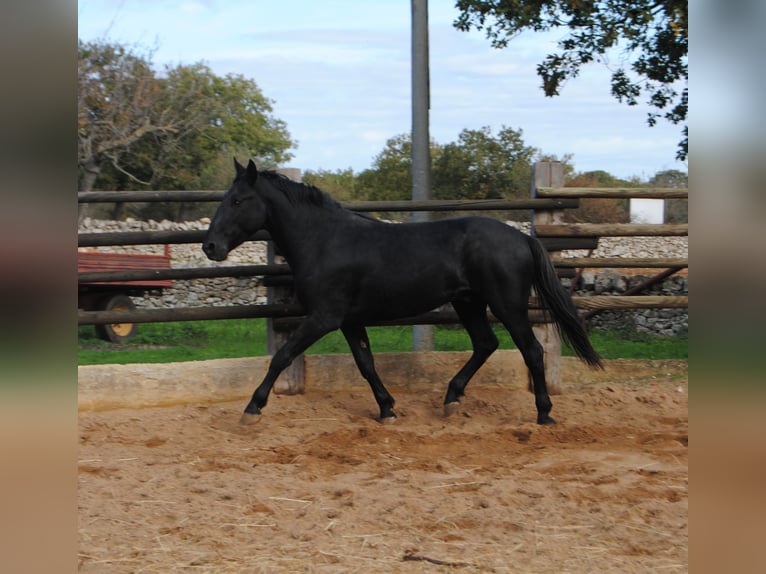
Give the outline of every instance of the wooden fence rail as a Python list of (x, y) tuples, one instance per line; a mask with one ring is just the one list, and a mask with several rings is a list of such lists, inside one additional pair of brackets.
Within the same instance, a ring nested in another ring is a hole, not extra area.
[[(578, 207), (579, 203), (576, 198), (529, 198), (531, 199), (495, 200), (442, 200), (370, 201), (340, 202), (343, 207), (352, 211), (367, 212), (437, 212), (460, 211), (495, 211), (537, 209), (562, 209)], [(225, 191), (99, 191), (97, 192), (78, 192), (78, 203), (117, 203), (172, 202), (204, 202), (221, 201)]]
[[(91, 283), (117, 281), (175, 280), (187, 280), (207, 278), (269, 276), (291, 276), (290, 266), (283, 264), (262, 265), (261, 264), (213, 267), (196, 267), (154, 270), (150, 269), (141, 269), (110, 271), (82, 272), (78, 274), (78, 283)], [(579, 257), (577, 258), (563, 259), (557, 258), (553, 260), (555, 266), (564, 268), (688, 268), (688, 259), (674, 258), (609, 258)]]
[(535, 226), (535, 231), (538, 237), (625, 237), (648, 236), (688, 236), (688, 224), (630, 224), (608, 223), (603, 224), (585, 223), (570, 223), (568, 224), (539, 224)]
[[(132, 311), (78, 311), (78, 325), (121, 323), (128, 321), (136, 323), (168, 322), (231, 319), (238, 318), (273, 318), (302, 317), (305, 310), (298, 304), (259, 304), (249, 305), (200, 307), (163, 309), (136, 309)], [(601, 309), (633, 309), (684, 308), (688, 307), (688, 296), (612, 296), (604, 296), (572, 297), (576, 307), (584, 310)], [(372, 323), (370, 326), (393, 325), (440, 324), (459, 323), (457, 316), (452, 310), (439, 310), (399, 320)], [(529, 301), (531, 309), (541, 309), (533, 299)], [(537, 322), (544, 322), (541, 316)]]
[(603, 188), (581, 187), (545, 187), (537, 187), (537, 197), (546, 198), (575, 198), (580, 199), (584, 198), (621, 199), (688, 199), (688, 189), (668, 188)]
[(89, 272), (78, 273), (78, 283), (92, 283), (118, 281), (171, 280), (186, 280), (208, 278), (236, 277), (271, 276), (283, 276), (290, 275), (291, 271), (288, 265), (278, 264), (255, 265), (246, 265), (210, 267), (201, 267), (166, 269), (150, 270), (149, 269)]
[[(78, 234), (78, 247), (92, 247), (142, 245), (186, 244), (202, 243), (206, 232), (202, 230), (151, 230), (149, 231), (114, 232), (94, 232)], [(541, 242), (550, 251), (573, 249), (596, 249), (598, 237), (540, 237)], [(261, 231), (250, 237), (248, 241), (270, 241), (270, 235), (265, 231)]]
[(578, 257), (566, 258), (554, 257), (552, 260), (555, 266), (561, 268), (688, 268), (688, 258), (646, 258), (598, 257)]

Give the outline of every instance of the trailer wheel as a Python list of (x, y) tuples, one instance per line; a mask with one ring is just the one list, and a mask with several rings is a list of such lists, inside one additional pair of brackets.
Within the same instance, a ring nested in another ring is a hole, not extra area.
[[(115, 323), (109, 324), (95, 325), (96, 335), (103, 340), (117, 343), (124, 342), (133, 337), (137, 331), (137, 325), (133, 323)], [(126, 295), (119, 294), (108, 295), (101, 300), (99, 308), (103, 310), (124, 311), (134, 310), (135, 306), (131, 298)]]

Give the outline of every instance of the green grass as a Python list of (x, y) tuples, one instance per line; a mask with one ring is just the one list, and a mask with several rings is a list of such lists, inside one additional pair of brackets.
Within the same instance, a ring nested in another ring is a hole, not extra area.
[[(266, 355), (266, 333), (265, 320), (231, 320), (145, 324), (139, 325), (137, 335), (126, 344), (111, 344), (97, 339), (92, 326), (79, 326), (78, 349), (78, 365), (119, 363), (158, 363)], [(605, 359), (625, 358), (640, 359), (688, 359), (688, 337), (658, 337), (640, 333), (593, 331), (590, 336), (594, 346)], [(411, 327), (397, 327), (368, 328), (373, 352), (399, 352), (412, 350)], [(457, 326), (438, 326), (435, 331), (435, 346), (438, 351), (470, 350), (470, 339), (463, 329)], [(309, 354), (332, 354), (349, 352), (342, 334), (338, 331), (327, 335), (308, 350)], [(493, 325), (502, 349), (515, 348), (507, 332), (500, 325)], [(574, 354), (568, 349), (563, 349), (564, 356)]]
[[(645, 333), (605, 331), (601, 330), (595, 330), (590, 333), (590, 340), (594, 348), (606, 359), (627, 359), (660, 360), (673, 359), (688, 360), (688, 336), (657, 336)], [(565, 356), (574, 356), (573, 352), (566, 347), (561, 354)]]

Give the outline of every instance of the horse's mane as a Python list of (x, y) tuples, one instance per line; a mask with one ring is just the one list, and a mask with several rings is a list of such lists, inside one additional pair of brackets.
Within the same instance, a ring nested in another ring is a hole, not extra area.
[(327, 209), (342, 209), (341, 205), (327, 193), (312, 185), (296, 182), (284, 175), (275, 171), (260, 171), (258, 176), (265, 176), (269, 181), (273, 185), (283, 192), (292, 205), (296, 206), (301, 205), (309, 205)]

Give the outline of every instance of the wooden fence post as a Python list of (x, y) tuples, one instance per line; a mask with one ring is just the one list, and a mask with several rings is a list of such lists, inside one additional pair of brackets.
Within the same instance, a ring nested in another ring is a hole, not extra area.
[[(303, 353), (295, 358), (291, 365), (282, 372), (273, 387), (274, 393), (287, 395), (302, 394), (305, 390), (305, 362)], [(267, 352), (272, 357), (276, 352), (286, 341), (290, 333), (283, 329), (275, 329), (275, 318), (267, 318)], [(267, 303), (272, 304), (288, 302), (292, 302), (293, 296), (293, 286), (280, 286), (271, 286), (267, 288)], [(267, 245), (267, 264), (285, 263), (284, 259), (277, 253), (273, 241), (269, 241)], [(279, 168), (278, 172), (297, 182), (301, 182), (301, 171), (297, 168)]]
[[(550, 394), (561, 394), (561, 342), (556, 327), (551, 323), (533, 324), (533, 332), (543, 348), (544, 352), (545, 371), (547, 387)], [(533, 177), (531, 189), (532, 198), (537, 198), (537, 188), (544, 187), (563, 187), (564, 181), (564, 167), (561, 162), (553, 161), (541, 161), (536, 163), (533, 169)], [(551, 210), (539, 211), (534, 210), (532, 220), (532, 232), (534, 236), (536, 225), (551, 224), (559, 224), (563, 222), (563, 210)], [(530, 376), (528, 382), (528, 389), (533, 392), (533, 384)]]

